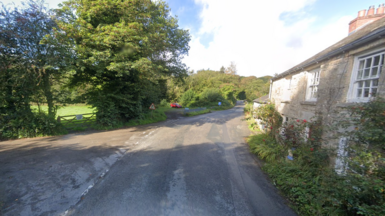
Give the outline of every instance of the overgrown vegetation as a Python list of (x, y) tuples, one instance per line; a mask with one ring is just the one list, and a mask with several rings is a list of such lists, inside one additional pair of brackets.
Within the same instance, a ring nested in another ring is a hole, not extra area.
[[(250, 137), (248, 141), (252, 152), (256, 154), (266, 162), (263, 167), (277, 187), (293, 202), (293, 208), (301, 215), (385, 215), (385, 176), (384, 139), (385, 129), (384, 125), (385, 119), (385, 100), (378, 97), (375, 101), (350, 107), (344, 115), (337, 121), (332, 129), (339, 128), (354, 129), (340, 132), (340, 136), (350, 137), (346, 149), (347, 153), (343, 159), (345, 166), (344, 172), (338, 174), (334, 169), (335, 149), (328, 149), (321, 137), (322, 133), (330, 133), (329, 128), (322, 127), (318, 119), (313, 120), (299, 119), (288, 122), (281, 128), (277, 129), (272, 125), (280, 121), (279, 117), (274, 115), (273, 104), (266, 105), (257, 111), (258, 117), (269, 123), (273, 128), (267, 133), (262, 133)], [(274, 136), (270, 134), (281, 134)]]
[[(27, 0), (21, 8), (1, 5), (0, 14), (0, 139), (53, 135), (62, 133), (61, 123), (54, 122), (58, 111), (62, 106), (81, 103), (92, 107), (96, 114), (95, 123), (98, 128), (115, 128), (134, 121), (141, 121), (147, 118), (149, 111), (148, 107), (153, 103), (166, 107), (169, 102), (179, 102), (188, 107), (217, 106), (218, 102), (222, 103), (221, 109), (232, 107), (238, 99), (250, 101), (267, 93), (269, 77), (242, 77), (237, 75), (236, 63), (232, 62), (227, 68), (222, 67), (219, 71), (201, 70), (195, 73), (191, 71), (182, 63), (183, 57), (188, 54), (190, 37), (189, 32), (179, 27), (177, 18), (172, 16), (168, 5), (162, 1), (138, 0), (129, 1), (89, 0), (67, 0), (56, 10), (47, 9), (43, 0)], [(46, 104), (48, 109), (40, 109), (42, 104)]]
[[(187, 68), (181, 61), (188, 51), (190, 37), (188, 31), (179, 28), (176, 18), (171, 16), (167, 4), (161, 1), (140, 0), (128, 1), (107, 1), (67, 0), (58, 10), (48, 10), (42, 0), (29, 0), (22, 8), (2, 6), (0, 13), (0, 65), (2, 73), (0, 75), (0, 138), (4, 139), (56, 134), (60, 132), (60, 123), (55, 122), (55, 117), (58, 106), (73, 102), (87, 103), (95, 108), (97, 124), (101, 127), (115, 127), (135, 119), (145, 119), (148, 112), (147, 107), (152, 103), (157, 103), (166, 96), (166, 80), (171, 77), (181, 79), (187, 76)], [(38, 104), (43, 103), (48, 104), (47, 115), (44, 111), (32, 112), (31, 103)]]
[[(267, 94), (269, 89), (269, 82), (270, 76), (258, 78), (254, 76), (244, 77), (231, 73), (226, 73), (223, 68), (223, 71), (207, 70), (200, 70), (195, 73), (190, 73), (190, 75), (182, 80), (169, 79), (167, 83), (167, 97), (169, 102), (179, 101), (184, 106), (202, 106), (202, 104), (224, 102), (226, 101), (231, 104), (235, 104), (236, 100), (244, 100), (251, 101), (262, 96)], [(235, 65), (231, 66), (235, 68)]]

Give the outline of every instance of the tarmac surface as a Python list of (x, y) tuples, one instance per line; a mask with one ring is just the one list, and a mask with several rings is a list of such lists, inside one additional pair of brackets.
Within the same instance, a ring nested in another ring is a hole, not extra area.
[(295, 215), (262, 172), (255, 157), (249, 152), (245, 139), (250, 133), (246, 123), (243, 119), (243, 104), (239, 103), (234, 109), (215, 112), (193, 117), (181, 117), (154, 124), (105, 132), (88, 132), (55, 137), (39, 138), (0, 142), (0, 203), (3, 215), (177, 215)]

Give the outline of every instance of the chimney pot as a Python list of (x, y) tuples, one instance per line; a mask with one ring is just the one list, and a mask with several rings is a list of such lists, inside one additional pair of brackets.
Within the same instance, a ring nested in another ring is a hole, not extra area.
[(366, 9), (362, 10), (358, 12), (358, 17), (364, 17), (366, 13)]
[(367, 13), (367, 16), (374, 15), (375, 10), (375, 6), (373, 5), (374, 6), (370, 6)]
[(385, 10), (385, 8), (384, 4), (380, 4), (378, 8), (377, 9), (376, 15), (377, 14), (384, 14)]

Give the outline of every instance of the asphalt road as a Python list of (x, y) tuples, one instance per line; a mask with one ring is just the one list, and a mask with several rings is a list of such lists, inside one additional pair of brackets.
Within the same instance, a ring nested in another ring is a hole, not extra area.
[(67, 215), (165, 215), (169, 216), (192, 215), (266, 215), (270, 216), (295, 215), (291, 209), (285, 204), (285, 200), (280, 197), (275, 189), (268, 181), (248, 149), (245, 139), (250, 133), (243, 118), (243, 105), (239, 104), (233, 109), (187, 118), (166, 121), (143, 130), (147, 135), (142, 139), (137, 148), (127, 151), (121, 159), (114, 163), (106, 175), (94, 185), (80, 201), (66, 212)]

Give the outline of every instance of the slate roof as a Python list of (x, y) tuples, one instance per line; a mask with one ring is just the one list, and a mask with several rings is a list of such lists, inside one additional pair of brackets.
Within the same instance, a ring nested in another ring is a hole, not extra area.
[(272, 78), (273, 81), (277, 80), (291, 74), (302, 71), (305, 68), (314, 64), (316, 64), (324, 60), (329, 59), (335, 56), (346, 52), (352, 49), (354, 49), (365, 44), (385, 36), (385, 17), (382, 18), (367, 25), (341, 40), (335, 44), (329, 47), (310, 58), (301, 63), (282, 73), (277, 76)]
[(257, 99), (256, 99), (252, 101), (258, 103), (262, 104), (266, 104), (267, 103), (269, 99), (269, 95), (264, 95), (266, 96), (263, 96)]

